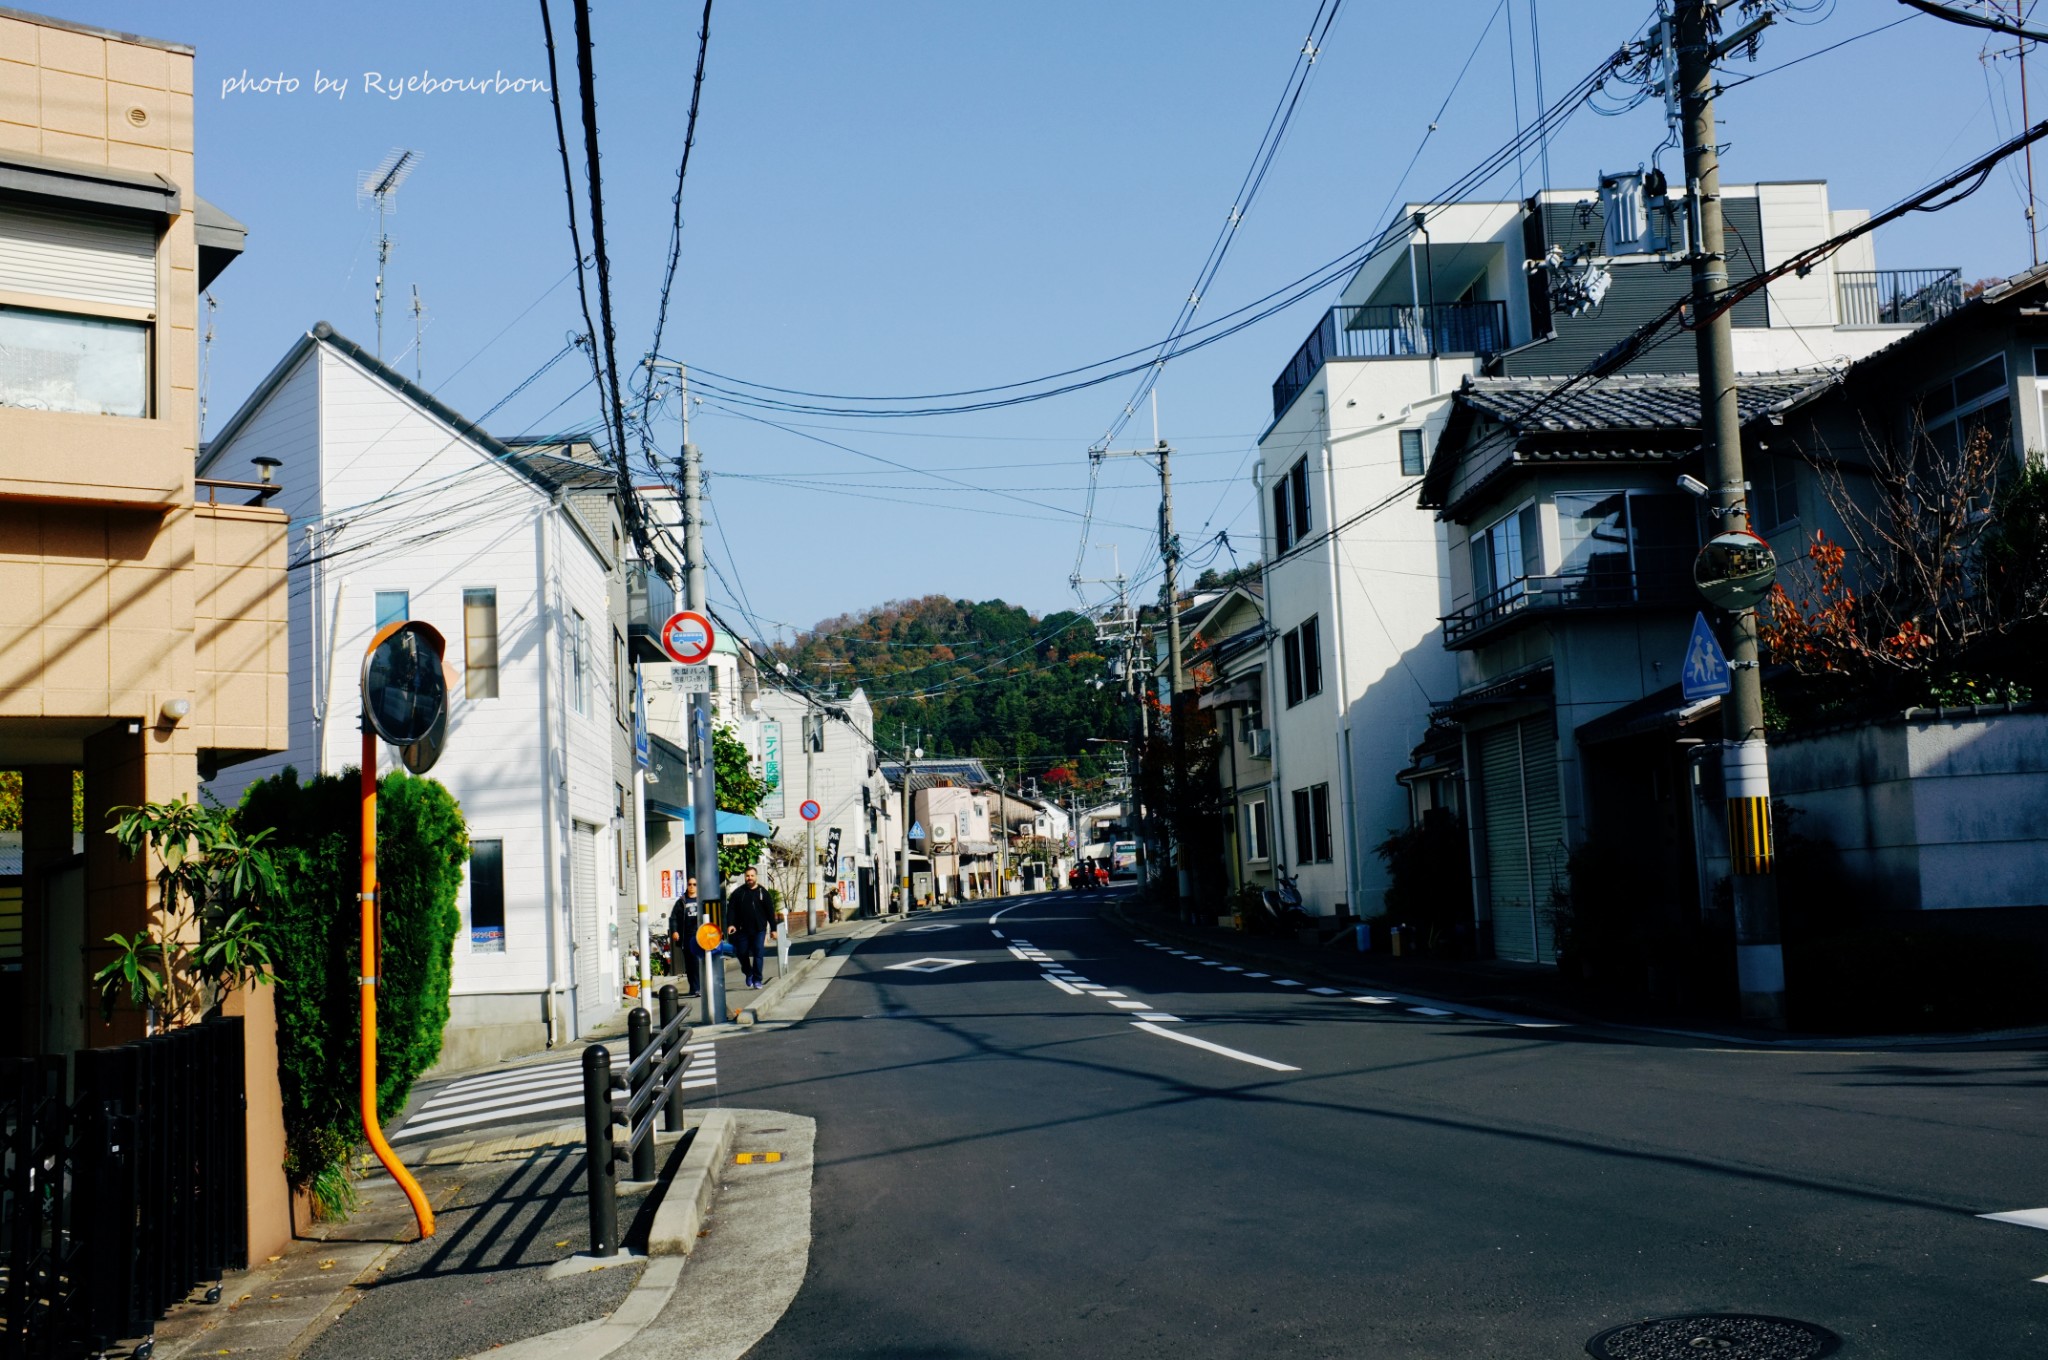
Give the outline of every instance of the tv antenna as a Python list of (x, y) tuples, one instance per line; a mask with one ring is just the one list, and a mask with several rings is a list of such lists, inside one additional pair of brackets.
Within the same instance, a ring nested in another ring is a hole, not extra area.
[(366, 198), (374, 201), (378, 214), (378, 269), (375, 282), (376, 350), (377, 358), (382, 359), (384, 273), (392, 244), (385, 226), (387, 215), (395, 210), (394, 198), (397, 190), (417, 166), (420, 154), (410, 149), (393, 149), (377, 166), (360, 177), (358, 187), (358, 206)]

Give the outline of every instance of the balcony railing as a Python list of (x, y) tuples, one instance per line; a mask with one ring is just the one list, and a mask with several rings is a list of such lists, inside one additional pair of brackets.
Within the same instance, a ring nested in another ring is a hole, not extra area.
[(1964, 300), (1960, 269), (1926, 269), (1916, 270), (1836, 271), (1842, 326), (1917, 325), (1940, 319), (1961, 307)]
[(1272, 386), (1276, 420), (1328, 360), (1336, 358), (1402, 358), (1455, 353), (1494, 354), (1507, 347), (1506, 305), (1498, 300), (1424, 305), (1334, 306), (1323, 317)]
[(1615, 568), (1518, 580), (1443, 618), (1445, 647), (1454, 649), (1475, 644), (1480, 635), (1524, 614), (1615, 609), (1683, 604), (1695, 591), (1688, 570), (1689, 553), (1669, 550), (1638, 551), (1635, 569), (1620, 561)]

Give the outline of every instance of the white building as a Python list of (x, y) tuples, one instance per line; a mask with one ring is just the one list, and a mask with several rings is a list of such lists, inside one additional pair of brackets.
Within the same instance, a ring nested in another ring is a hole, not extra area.
[[(1572, 313), (1560, 307), (1586, 275), (1574, 266), (1544, 265), (1554, 246), (1563, 261), (1602, 256), (1604, 211), (1595, 192), (1556, 190), (1520, 202), (1409, 206), (1407, 234), (1365, 261), (1273, 384), (1273, 423), (1261, 440), (1258, 477), (1269, 632), (1263, 705), (1272, 752), (1270, 814), (1275, 863), (1296, 874), (1309, 911), (1376, 914), (1388, 881), (1373, 847), (1411, 821), (1411, 793), (1397, 781), (1433, 712), (1462, 698), (1458, 663), (1445, 648), (1441, 617), (1470, 600), (1463, 574), (1454, 588), (1446, 528), (1415, 497), (1453, 395), (1467, 377), (1576, 374), (1690, 288), (1688, 271), (1651, 255), (1607, 257), (1608, 286), (1598, 306)], [(1734, 308), (1736, 357), (1740, 372), (1839, 365), (1875, 351), (1899, 334), (1884, 322), (1883, 288), (1866, 238), (1807, 274), (1778, 280)], [(1860, 221), (1864, 213), (1832, 210), (1824, 182), (1722, 187), (1735, 283)], [(1623, 372), (1691, 372), (1696, 353), (1689, 335), (1636, 356)], [(1675, 218), (1653, 203), (1645, 220), (1669, 230)]]
[[(611, 620), (610, 592), (622, 541), (608, 501), (575, 496), (589, 470), (510, 449), (323, 323), (301, 338), (201, 454), (200, 475), (244, 477), (251, 460), (277, 460), (283, 491), (272, 501), (293, 518), (290, 618), (290, 750), (234, 767), (207, 786), (231, 803), (249, 782), (294, 766), (302, 778), (358, 765), (361, 755), (356, 674), (376, 629), (399, 618), (427, 621), (447, 638), (451, 696), (445, 753), (431, 772), (459, 801), (473, 846), (463, 889), (443, 1064), (460, 1066), (574, 1040), (617, 1009), (621, 983), (613, 912), (625, 866), (624, 788), (614, 767), (615, 729), (631, 712), (618, 684), (626, 644)], [(379, 749), (380, 769), (395, 768), (393, 752)]]

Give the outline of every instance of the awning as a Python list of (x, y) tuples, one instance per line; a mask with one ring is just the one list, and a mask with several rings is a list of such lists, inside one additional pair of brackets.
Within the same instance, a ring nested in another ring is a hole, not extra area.
[(1253, 703), (1259, 699), (1259, 678), (1255, 675), (1238, 680), (1226, 685), (1214, 687), (1202, 693), (1198, 701), (1198, 709), (1207, 710), (1222, 706)]
[(1584, 747), (1666, 732), (1677, 732), (1692, 724), (1719, 714), (1720, 700), (1714, 697), (1686, 701), (1678, 684), (1672, 684), (1656, 692), (1579, 725), (1575, 732), (1577, 742)]
[[(716, 818), (717, 834), (746, 834), (764, 837), (773, 837), (773, 829), (768, 823), (747, 815), (720, 809)], [(651, 789), (647, 797), (647, 807), (650, 814), (680, 821), (684, 835), (694, 834), (694, 813), (691, 807), (668, 802)]]
[(0, 154), (0, 191), (11, 197), (31, 198), (50, 206), (64, 208), (79, 204), (167, 219), (177, 217), (181, 210), (179, 188), (162, 175), (68, 161), (11, 150)]

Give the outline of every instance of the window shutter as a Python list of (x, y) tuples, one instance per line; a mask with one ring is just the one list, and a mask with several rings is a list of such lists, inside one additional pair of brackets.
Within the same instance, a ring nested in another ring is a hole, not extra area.
[(105, 218), (73, 217), (12, 207), (0, 208), (0, 291), (66, 301), (139, 308), (153, 313), (157, 308), (156, 233), (150, 226)]

